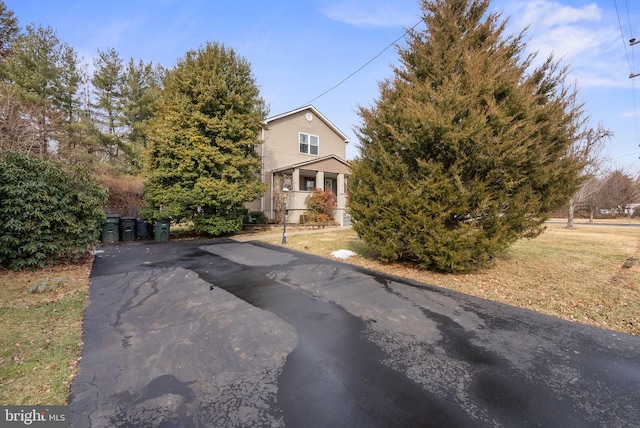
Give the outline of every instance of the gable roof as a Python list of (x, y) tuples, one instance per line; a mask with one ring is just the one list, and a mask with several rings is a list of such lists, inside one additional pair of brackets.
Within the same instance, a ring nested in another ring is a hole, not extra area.
[(330, 128), (338, 135), (343, 139), (345, 143), (349, 143), (350, 141), (348, 137), (338, 128), (330, 121), (323, 115), (312, 105), (307, 105), (294, 110), (277, 115), (266, 119), (264, 123), (268, 125), (269, 123), (285, 117), (299, 113), (303, 111), (308, 110), (312, 112)]
[(314, 164), (321, 163), (330, 160), (334, 160), (338, 162), (348, 169), (350, 170), (350, 166), (348, 162), (333, 154), (325, 156), (286, 166), (275, 169), (271, 172), (275, 173), (289, 170), (297, 168), (301, 168), (308, 167)]

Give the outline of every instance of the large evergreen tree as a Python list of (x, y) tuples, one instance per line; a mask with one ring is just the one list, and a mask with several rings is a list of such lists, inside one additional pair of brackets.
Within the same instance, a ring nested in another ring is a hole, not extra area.
[(122, 78), (122, 60), (116, 49), (109, 49), (105, 51), (98, 50), (98, 55), (94, 60), (95, 71), (91, 80), (93, 87), (93, 96), (91, 106), (91, 127), (98, 146), (104, 151), (103, 160), (115, 161), (119, 155), (119, 151), (123, 143), (122, 138), (123, 130), (121, 126), (122, 118), (121, 86)]
[(142, 165), (142, 153), (147, 144), (147, 131), (148, 123), (152, 116), (151, 107), (160, 93), (162, 77), (165, 71), (162, 67), (140, 61), (136, 62), (131, 58), (128, 64), (124, 67), (121, 92), (123, 105), (122, 112), (123, 124), (126, 128), (124, 151), (132, 172), (139, 172)]
[(116, 50), (110, 49), (104, 51), (99, 50), (94, 62), (95, 69), (91, 82), (93, 86), (93, 95), (87, 122), (95, 146), (100, 148), (103, 154), (103, 160), (108, 162), (121, 172), (132, 173), (140, 172), (147, 123), (151, 116), (150, 107), (158, 95), (163, 71), (162, 67), (154, 67), (152, 63), (136, 62), (132, 59), (125, 64)]
[(241, 227), (243, 203), (257, 199), (264, 190), (259, 178), (260, 160), (255, 150), (259, 130), (266, 116), (266, 107), (251, 71), (250, 64), (233, 50), (216, 43), (209, 43), (195, 51), (189, 51), (167, 75), (149, 129), (149, 143), (145, 166), (145, 194), (148, 205), (146, 216), (153, 218), (169, 218), (175, 221), (192, 221), (195, 229), (215, 235), (236, 231)]
[(359, 129), (361, 155), (354, 163), (350, 192), (350, 208), (356, 232), (386, 260), (414, 260), (425, 268), (455, 272), (472, 270), (486, 265), (491, 258), (519, 238), (538, 236), (551, 211), (566, 201), (577, 189), (582, 162), (569, 154), (571, 145), (580, 138), (585, 119), (574, 89), (565, 84), (566, 70), (551, 58), (533, 68), (534, 55), (522, 57), (525, 47), (524, 34), (505, 36), (505, 21), (496, 13), (488, 13), (489, 0), (422, 0), (426, 30), (410, 30), (407, 48), (399, 50), (402, 66), (394, 68), (394, 77), (380, 83), (380, 96), (373, 107), (358, 110), (364, 124)]
[(53, 28), (32, 24), (22, 30), (13, 12), (0, 0), (0, 148), (17, 151), (43, 159), (56, 159), (68, 164), (82, 164), (102, 174), (140, 173), (142, 165), (142, 152), (146, 142), (146, 128), (151, 115), (151, 106), (159, 92), (163, 71), (162, 67), (140, 61), (124, 63), (114, 49), (98, 50), (91, 77), (87, 70), (87, 65), (72, 47), (60, 41)]

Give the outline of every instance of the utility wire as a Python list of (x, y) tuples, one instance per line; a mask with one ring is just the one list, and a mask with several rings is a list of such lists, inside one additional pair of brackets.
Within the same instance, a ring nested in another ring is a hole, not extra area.
[[(629, 77), (631, 82), (632, 97), (635, 127), (636, 136), (640, 135), (640, 130), (638, 122), (638, 112), (636, 92), (636, 87), (634, 77), (634, 68), (627, 49), (626, 42), (623, 29), (621, 22), (620, 15), (618, 7), (616, 0), (614, 0), (614, 4), (621, 34), (621, 40), (623, 44), (629, 67), (630, 73)], [(628, 0), (625, 1), (630, 32), (632, 32), (631, 20), (630, 15), (628, 4)], [(631, 33), (630, 42), (634, 39)], [(633, 48), (632, 50), (632, 56), (633, 54)]]
[[(633, 32), (633, 28), (631, 22), (630, 12), (629, 9), (628, 0), (625, 0), (625, 2), (627, 14), (629, 29), (630, 40), (634, 39)], [(632, 49), (631, 49), (631, 60), (632, 66), (635, 70), (635, 68), (634, 50)]]
[(617, 18), (621, 35), (621, 39), (623, 43), (624, 48), (627, 59), (629, 65), (630, 73), (633, 74), (633, 70), (632, 66), (627, 49), (625, 41), (625, 38), (623, 28), (621, 22), (620, 16), (616, 0), (614, 0), (614, 4), (616, 11)]
[[(640, 136), (640, 128), (638, 115), (637, 98), (637, 89), (635, 79), (632, 78), (632, 89), (633, 107), (635, 123), (635, 127), (636, 137)], [(633, 27), (631, 23), (630, 11), (629, 10), (628, 0), (625, 0), (629, 29), (630, 41), (634, 40), (633, 31)], [(631, 49), (631, 65), (632, 69), (635, 69), (635, 64), (634, 49)], [(633, 70), (632, 73), (630, 76), (633, 76)]]
[(386, 51), (391, 47), (395, 45), (398, 41), (405, 37), (408, 33), (417, 27), (422, 21), (422, 19), (409, 29), (405, 31), (402, 35), (388, 45), (372, 58), (363, 65), (343, 79), (338, 83), (314, 98), (304, 104), (304, 106), (308, 105), (332, 91), (341, 85), (349, 79), (358, 73), (379, 57)]

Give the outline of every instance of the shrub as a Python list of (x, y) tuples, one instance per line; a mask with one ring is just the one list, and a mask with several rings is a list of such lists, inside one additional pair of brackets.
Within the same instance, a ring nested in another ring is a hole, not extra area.
[(331, 216), (325, 213), (307, 212), (309, 213), (304, 214), (300, 216), (301, 218), (300, 222), (303, 224), (308, 223), (330, 223), (333, 219)]
[(326, 223), (332, 221), (335, 208), (336, 208), (336, 196), (330, 189), (322, 190), (315, 187), (305, 200), (308, 211), (306, 215), (307, 220), (311, 222), (317, 222)]
[(91, 177), (86, 169), (74, 168), (67, 168), (53, 162), (37, 160), (15, 152), (0, 151), (0, 244), (0, 266), (18, 270), (24, 268), (37, 268), (63, 261), (77, 262), (94, 245), (99, 241), (101, 226), (105, 216), (103, 207), (107, 199), (106, 192)]
[(260, 211), (248, 211), (248, 209), (244, 220), (246, 225), (247, 224), (266, 224), (268, 223), (268, 219), (264, 212)]

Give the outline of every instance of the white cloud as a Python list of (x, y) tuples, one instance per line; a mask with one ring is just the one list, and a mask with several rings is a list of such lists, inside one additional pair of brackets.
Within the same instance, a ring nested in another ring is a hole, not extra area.
[(531, 1), (505, 4), (504, 15), (510, 16), (510, 28), (515, 27), (514, 34), (527, 26), (527, 46), (530, 52), (538, 52), (538, 59), (541, 63), (550, 53), (568, 67), (580, 87), (621, 87), (628, 84), (625, 80), (625, 76), (620, 76), (620, 70), (628, 70), (623, 46), (620, 40), (620, 33), (616, 21), (595, 3), (587, 4), (581, 7), (572, 7), (553, 0), (529, 0)]
[(343, 0), (325, 5), (319, 10), (330, 19), (356, 26), (380, 27), (411, 26), (415, 24), (421, 15), (415, 2), (406, 2), (398, 1), (394, 2), (384, 1)]
[(551, 27), (551, 26), (569, 24), (587, 20), (588, 21), (600, 21), (602, 13), (598, 6), (594, 3), (587, 5), (582, 8), (576, 8), (553, 1), (543, 0), (533, 0), (524, 4), (524, 13), (522, 18), (525, 22), (532, 23), (538, 23), (544, 26)]

